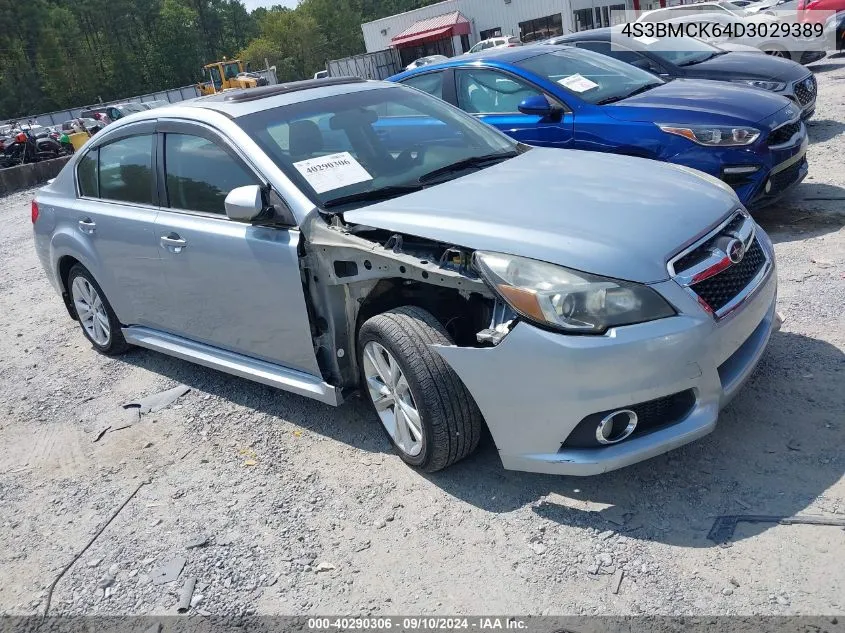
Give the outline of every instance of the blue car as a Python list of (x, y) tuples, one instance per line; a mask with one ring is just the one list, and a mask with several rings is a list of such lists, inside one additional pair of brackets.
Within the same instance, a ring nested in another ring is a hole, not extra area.
[(786, 98), (766, 91), (720, 82), (684, 79), (666, 82), (641, 69), (597, 53), (564, 46), (529, 46), (455, 58), (447, 62), (415, 69), (389, 78), (444, 99), (525, 144), (616, 153), (666, 161), (703, 171), (729, 184), (746, 207), (753, 209), (767, 205), (801, 182), (807, 174), (807, 135), (799, 107)]

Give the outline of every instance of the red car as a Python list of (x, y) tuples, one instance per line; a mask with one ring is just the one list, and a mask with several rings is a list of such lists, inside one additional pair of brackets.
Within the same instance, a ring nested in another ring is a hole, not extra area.
[(836, 13), (845, 11), (845, 0), (798, 0), (797, 10), (803, 22), (823, 22), (828, 18), (830, 14), (819, 14), (818, 12), (825, 11), (836, 12)]

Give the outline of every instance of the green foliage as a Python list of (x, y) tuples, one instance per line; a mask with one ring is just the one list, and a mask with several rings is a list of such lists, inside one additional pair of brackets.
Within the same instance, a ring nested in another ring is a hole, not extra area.
[(248, 12), (240, 0), (0, 0), (0, 89), (0, 120), (116, 99), (200, 82), (202, 65), (226, 57), (238, 56), (251, 62), (253, 68), (263, 68), (266, 60), (276, 66), (279, 80), (305, 79), (324, 67), (327, 60), (365, 52), (360, 23), (427, 5), (438, 0), (302, 0), (294, 11), (277, 5)]

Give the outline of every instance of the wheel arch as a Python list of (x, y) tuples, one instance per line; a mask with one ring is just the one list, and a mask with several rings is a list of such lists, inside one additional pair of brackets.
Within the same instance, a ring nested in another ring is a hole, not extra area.
[[(415, 240), (389, 234), (367, 239), (358, 234), (338, 230), (317, 219), (303, 225), (302, 274), (317, 358), (324, 380), (330, 384), (351, 390), (357, 388), (359, 372), (357, 357), (358, 333), (362, 324), (373, 316), (403, 306), (414, 306), (427, 310), (439, 321), (459, 345), (477, 345), (475, 334), (489, 325), (494, 298), (486, 285), (469, 270), (469, 253), (457, 248)], [(460, 258), (462, 264), (442, 263), (441, 250)]]
[(56, 267), (57, 275), (61, 289), (61, 296), (68, 312), (73, 319), (77, 320), (78, 316), (70, 298), (70, 292), (68, 282), (69, 273), (73, 266), (78, 264), (84, 266), (80, 260), (73, 256), (69, 255), (64, 255), (59, 257)]

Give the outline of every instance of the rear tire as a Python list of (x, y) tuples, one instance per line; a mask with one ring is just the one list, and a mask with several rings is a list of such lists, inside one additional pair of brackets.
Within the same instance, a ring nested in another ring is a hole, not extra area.
[(428, 312), (415, 306), (404, 306), (370, 318), (360, 328), (358, 339), (358, 360), (361, 373), (361, 383), (399, 457), (408, 464), (425, 472), (434, 472), (445, 468), (471, 454), (477, 448), (482, 428), (482, 415), (470, 393), (454, 371), (430, 345), (454, 345), (444, 327)]
[(87, 269), (80, 264), (76, 264), (68, 271), (67, 288), (78, 320), (84, 335), (98, 352), (108, 355), (115, 355), (125, 352), (131, 347), (122, 335), (121, 326), (112, 308), (99, 285)]

